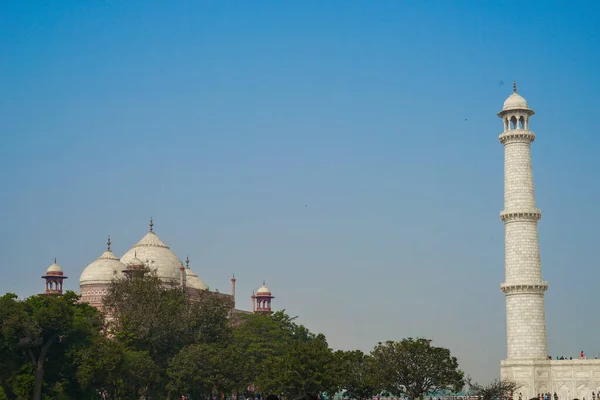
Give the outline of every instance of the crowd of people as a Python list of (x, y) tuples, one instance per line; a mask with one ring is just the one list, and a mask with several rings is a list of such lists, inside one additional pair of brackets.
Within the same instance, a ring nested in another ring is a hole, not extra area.
[[(569, 358), (562, 356), (556, 356), (555, 360), (573, 360), (573, 357), (567, 357)], [(582, 350), (580, 353), (579, 359), (586, 359), (585, 353)], [(548, 360), (553, 360), (553, 357), (550, 355), (548, 355)], [(598, 357), (594, 357), (594, 359), (598, 359)]]

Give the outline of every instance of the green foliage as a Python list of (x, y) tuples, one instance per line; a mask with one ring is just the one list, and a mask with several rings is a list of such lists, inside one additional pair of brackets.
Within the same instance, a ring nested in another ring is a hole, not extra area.
[(102, 315), (98, 311), (86, 304), (78, 304), (78, 295), (72, 292), (66, 292), (63, 296), (51, 295), (30, 297), (21, 301), (13, 294), (6, 294), (0, 298), (0, 317), (2, 321), (0, 332), (0, 384), (8, 398), (42, 399), (42, 389), (46, 395), (55, 398), (66, 398), (80, 394), (79, 387), (73, 385), (74, 379), (68, 368), (71, 364), (70, 356), (74, 350), (87, 345), (98, 335), (103, 323)]
[(236, 389), (240, 392), (244, 391), (248, 382), (255, 383), (259, 382), (259, 377), (271, 376), (279, 373), (266, 361), (284, 355), (284, 346), (290, 339), (290, 332), (294, 326), (291, 318), (280, 311), (272, 315), (260, 314), (243, 314), (237, 316), (232, 331), (234, 352), (239, 355), (237, 367), (240, 385)]
[(366, 400), (386, 390), (396, 396), (406, 395), (413, 399), (436, 390), (462, 387), (463, 374), (448, 349), (433, 347), (427, 339), (408, 339), (378, 344), (370, 356), (358, 351), (332, 351), (324, 335), (313, 333), (282, 311), (271, 314), (231, 314), (232, 305), (228, 297), (206, 291), (195, 294), (193, 300), (180, 288), (169, 287), (148, 270), (140, 270), (128, 278), (113, 281), (103, 304), (109, 315), (106, 321), (97, 309), (79, 303), (76, 293), (68, 292), (62, 296), (34, 296), (20, 301), (13, 293), (0, 297), (0, 399), (75, 399), (92, 400), (177, 399), (184, 394), (193, 398), (214, 398), (220, 394), (243, 394), (251, 385), (261, 395), (275, 394), (294, 400), (327, 394), (329, 398), (341, 390), (353, 400)]
[(239, 364), (242, 368), (243, 383), (254, 383), (260, 393), (278, 393), (292, 399), (325, 393), (335, 393), (337, 388), (333, 366), (333, 353), (323, 335), (315, 335), (303, 326), (297, 324), (282, 311), (271, 315), (257, 314), (240, 316), (233, 330), (235, 352), (240, 356)]
[[(145, 395), (160, 398), (166, 398), (170, 390), (179, 389), (177, 385), (168, 385), (168, 369), (172, 364), (172, 359), (189, 359), (188, 352), (195, 349), (192, 345), (201, 344), (223, 344), (231, 342), (231, 329), (229, 318), (231, 303), (227, 298), (207, 291), (200, 292), (192, 302), (189, 297), (181, 288), (169, 288), (149, 270), (144, 270), (128, 279), (114, 280), (104, 300), (104, 306), (110, 313), (109, 332), (114, 336), (113, 340), (123, 346), (122, 357), (127, 356), (147, 357), (150, 367), (151, 378), (145, 378), (146, 386), (139, 384), (134, 387), (136, 391)], [(113, 382), (108, 387), (119, 387)], [(126, 370), (120, 373), (131, 373)]]
[(130, 350), (123, 344), (117, 341), (100, 336), (97, 341), (90, 346), (79, 351), (76, 358), (78, 366), (77, 377), (80, 384), (96, 393), (100, 393), (108, 399), (139, 399), (148, 392), (149, 382), (155, 381), (158, 371), (157, 367), (146, 352)]
[(228, 347), (213, 343), (206, 343), (202, 344), (192, 344), (181, 351), (172, 359), (168, 370), (169, 382), (169, 387), (173, 393), (184, 393), (195, 398), (207, 398), (212, 393), (231, 393), (235, 386), (234, 375), (230, 373), (235, 366), (235, 357)]
[(372, 398), (382, 392), (381, 386), (377, 379), (373, 357), (365, 354), (358, 349), (353, 351), (337, 351), (334, 353), (335, 365), (338, 382), (341, 390), (345, 392), (344, 397), (357, 400), (363, 400)]
[[(284, 355), (270, 360), (273, 365), (273, 370), (278, 371), (275, 379), (266, 380), (271, 383), (265, 387), (284, 394), (291, 398), (298, 398), (308, 396), (316, 396), (324, 393), (335, 394), (337, 387), (333, 366), (333, 354), (323, 334), (312, 335), (308, 340), (293, 340), (286, 345)], [(307, 328), (299, 327), (302, 331)]]
[(384, 390), (395, 396), (407, 396), (411, 399), (422, 398), (423, 394), (430, 393), (442, 390), (460, 391), (464, 385), (464, 374), (458, 367), (457, 359), (451, 356), (450, 351), (445, 348), (431, 346), (431, 340), (422, 338), (408, 338), (398, 342), (388, 341), (377, 345), (372, 353), (375, 363), (377, 377)]

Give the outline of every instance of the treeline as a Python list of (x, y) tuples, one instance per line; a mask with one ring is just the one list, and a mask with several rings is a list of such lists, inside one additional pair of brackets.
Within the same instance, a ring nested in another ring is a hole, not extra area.
[(179, 289), (165, 289), (159, 279), (147, 271), (126, 279), (114, 281), (104, 301), (107, 317), (87, 304), (78, 303), (78, 296), (71, 291), (61, 296), (34, 296), (21, 300), (11, 293), (0, 298), (0, 399), (182, 399), (207, 399), (228, 396), (247, 396), (275, 394), (291, 400), (326, 395), (330, 398), (343, 390), (345, 398), (364, 400), (383, 393), (415, 399), (438, 390), (461, 390), (464, 377), (449, 349), (434, 347), (428, 339), (405, 339), (401, 341), (379, 343), (369, 355), (358, 351), (332, 351), (324, 335), (312, 333), (282, 311), (271, 315), (253, 314), (231, 314), (232, 306), (225, 297), (204, 291), (198, 301), (192, 301)]

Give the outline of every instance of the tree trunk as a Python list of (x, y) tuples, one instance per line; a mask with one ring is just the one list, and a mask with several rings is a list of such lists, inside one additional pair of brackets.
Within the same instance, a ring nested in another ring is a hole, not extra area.
[(44, 360), (40, 355), (40, 359), (38, 359), (37, 364), (35, 370), (35, 378), (34, 393), (33, 400), (41, 400), (41, 396), (43, 380), (44, 370)]
[(52, 337), (47, 342), (42, 345), (39, 356), (36, 363), (34, 364), (35, 368), (35, 380), (34, 387), (33, 400), (41, 400), (42, 388), (44, 373), (44, 365), (46, 356), (49, 349), (56, 338)]

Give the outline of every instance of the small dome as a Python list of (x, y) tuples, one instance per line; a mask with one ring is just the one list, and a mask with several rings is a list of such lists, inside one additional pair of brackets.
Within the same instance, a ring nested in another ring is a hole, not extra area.
[(101, 256), (87, 266), (82, 273), (80, 277), (80, 286), (91, 284), (109, 284), (113, 279), (121, 277), (121, 273), (125, 267), (114, 254), (111, 250), (107, 249)]
[(127, 263), (127, 265), (134, 266), (144, 266), (144, 263), (134, 255), (134, 258), (130, 259)]
[(504, 111), (516, 109), (529, 109), (527, 101), (521, 96), (517, 93), (515, 92), (509, 96), (505, 101), (503, 105), (502, 111)]
[(263, 285), (257, 290), (256, 294), (259, 295), (271, 295), (271, 291), (270, 290), (268, 287), (267, 288), (265, 284), (263, 281)]
[(208, 286), (200, 279), (199, 280), (198, 276), (188, 267), (185, 268), (186, 278), (186, 286), (194, 289), (203, 290), (208, 290)]
[(56, 264), (56, 259), (53, 264), (49, 266), (46, 272), (47, 274), (50, 273), (63, 273), (63, 271), (60, 266)]

